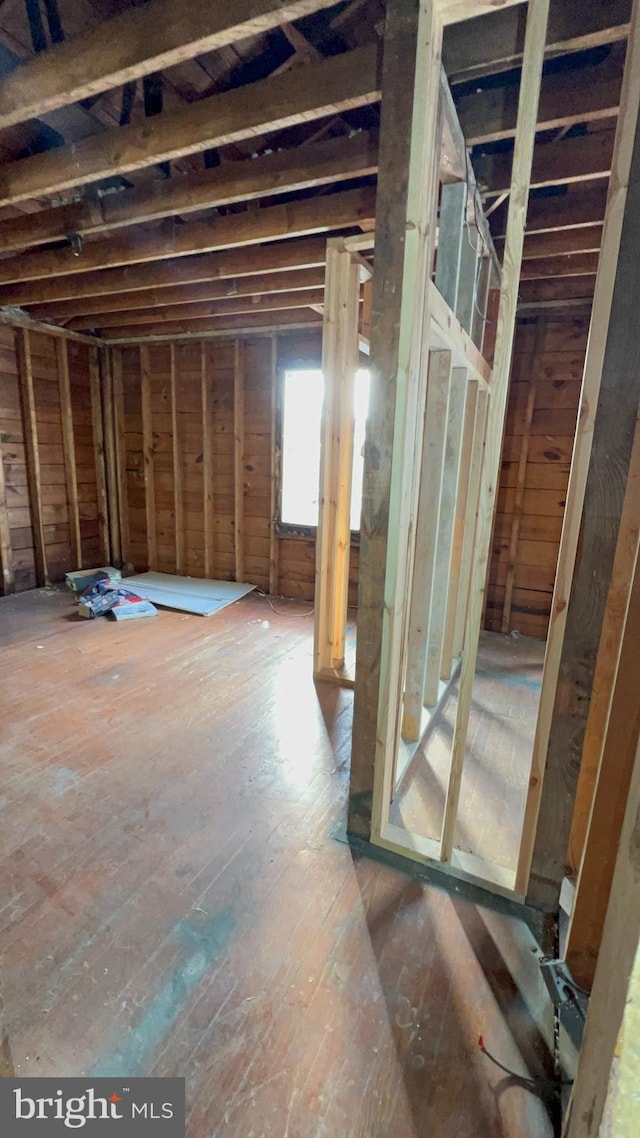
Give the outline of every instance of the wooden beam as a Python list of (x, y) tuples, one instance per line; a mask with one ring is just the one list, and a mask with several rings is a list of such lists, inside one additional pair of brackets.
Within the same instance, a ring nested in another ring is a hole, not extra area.
[(170, 382), (172, 455), (174, 502), (174, 532), (176, 573), (180, 575), (184, 574), (184, 526), (182, 484), (182, 456), (180, 442), (179, 402), (177, 374), (176, 345), (170, 344)]
[(248, 36), (261, 35), (289, 20), (295, 20), (331, 6), (332, 0), (235, 0), (232, 8), (223, 0), (191, 0), (187, 6), (179, 0), (154, 0), (150, 4), (123, 13), (28, 60), (0, 82), (0, 129), (38, 117), (49, 111), (78, 102), (112, 88), (230, 45)]
[(203, 340), (200, 345), (200, 361), (203, 441), (203, 499), (204, 561), (205, 577), (212, 578), (214, 571), (215, 542), (213, 485), (214, 477), (213, 465), (214, 455), (214, 412), (210, 378), (208, 366), (208, 346)]
[(483, 471), (481, 482), (473, 568), (464, 639), (464, 649), (453, 743), (451, 767), (444, 814), (441, 845), (441, 858), (444, 863), (451, 860), (466, 747), (473, 681), (475, 673), (490, 546), (491, 533), (500, 464), (501, 448), (515, 329), (518, 283), (522, 258), (526, 209), (534, 153), (535, 127), (545, 45), (549, 0), (539, 0), (536, 4), (527, 6), (527, 24), (518, 109), (518, 120), (511, 177), (509, 207), (487, 430)]
[(245, 526), (244, 511), (244, 389), (245, 379), (245, 351), (243, 341), (236, 338), (234, 346), (234, 522), (235, 580), (241, 583), (244, 579), (244, 530)]
[(467, 393), (468, 378), (466, 368), (453, 368), (451, 374), (448, 411), (445, 435), (446, 441), (442, 479), (435, 560), (434, 587), (431, 593), (423, 700), (425, 708), (433, 708), (438, 701), (450, 577), (455, 512), (459, 483), (461, 451)]
[(110, 295), (153, 288), (168, 287), (276, 272), (285, 272), (291, 269), (324, 266), (326, 240), (319, 236), (290, 240), (262, 247), (232, 249), (214, 254), (173, 258), (158, 262), (66, 276), (55, 279), (34, 281), (0, 287), (0, 305), (40, 305), (44, 307), (60, 301)]
[[(445, 29), (443, 49), (444, 64), (450, 82), (457, 83), (520, 66), (524, 42), (526, 7), (522, 4), (518, 6), (503, 8), (472, 22), (454, 24)], [(628, 36), (631, 7), (631, 0), (589, 0), (588, 5), (582, 0), (553, 0), (550, 11), (549, 29), (545, 51), (546, 58), (625, 40)]]
[[(571, 70), (543, 76), (536, 128), (538, 132), (571, 126), (580, 123), (615, 117), (618, 111), (622, 74), (622, 66), (618, 55), (613, 64), (607, 57), (599, 63), (592, 63), (583, 72)], [(481, 84), (472, 91), (454, 99), (466, 143), (470, 147), (515, 136), (517, 104), (517, 87), (510, 82), (501, 87), (492, 84), (483, 89)], [(580, 82), (581, 73), (587, 82)]]
[(122, 237), (91, 242), (78, 257), (70, 249), (41, 251), (0, 260), (0, 283), (7, 284), (16, 281), (25, 281), (159, 260), (174, 256), (188, 256), (286, 238), (292, 238), (373, 222), (375, 218), (375, 189), (371, 187), (357, 189), (243, 212), (187, 225), (175, 225), (171, 222), (161, 224), (161, 230), (141, 235), (134, 229)]
[[(528, 887), (535, 902), (556, 907), (563, 874), (584, 723), (588, 705), (588, 684), (596, 657), (597, 638), (594, 645), (592, 661), (582, 658), (575, 673), (578, 678), (575, 694), (570, 691), (573, 652), (578, 645), (597, 637), (602, 615), (600, 590), (606, 590), (607, 546), (615, 521), (615, 511), (621, 483), (613, 480), (613, 518), (597, 538), (597, 548), (603, 550), (593, 583), (582, 583), (585, 592), (570, 606), (587, 484), (591, 483), (594, 505), (599, 501), (595, 485), (596, 471), (591, 465), (596, 413), (607, 362), (607, 398), (601, 422), (606, 436), (608, 415), (625, 430), (624, 415), (633, 394), (627, 362), (620, 357), (620, 374), (614, 376), (607, 354), (614, 349), (612, 333), (630, 300), (623, 295), (630, 285), (619, 272), (629, 270), (629, 254), (621, 244), (623, 225), (631, 224), (630, 238), (638, 239), (633, 229), (638, 211), (638, 186), (629, 182), (640, 104), (640, 9), (636, 0), (628, 48), (614, 158), (583, 380), (581, 402), (565, 509), (565, 517), (556, 575), (517, 876), (516, 888), (526, 892), (536, 845), (536, 880)], [(584, 633), (573, 622), (590, 596), (596, 608), (588, 608)], [(572, 621), (574, 631), (564, 656), (564, 645), (569, 607), (573, 608)], [(554, 746), (550, 778), (547, 770), (553, 718), (558, 736)], [(634, 316), (622, 331), (621, 346), (638, 330)], [(595, 552), (583, 541), (582, 563), (586, 572)], [(542, 852), (540, 838), (553, 825), (548, 850)], [(617, 381), (621, 381), (620, 405), (611, 410)], [(563, 691), (568, 701), (563, 715), (556, 699)], [(608, 459), (600, 457), (603, 472), (613, 473)], [(613, 445), (615, 453), (629, 441), (622, 438)], [(584, 715), (577, 703), (586, 693)], [(561, 734), (569, 741), (560, 755)], [(546, 805), (553, 792), (559, 796), (557, 802)], [(619, 316), (614, 323), (614, 290)], [(542, 794), (545, 798), (545, 812), (541, 813)]]
[(521, 273), (521, 281), (528, 280), (560, 278), (595, 275), (597, 271), (599, 256), (597, 252), (585, 253), (576, 253), (563, 254), (546, 258), (537, 257), (523, 262)]
[(447, 682), (451, 677), (453, 668), (455, 631), (458, 609), (461, 603), (460, 595), (462, 560), (464, 538), (467, 521), (467, 505), (469, 497), (474, 435), (479, 385), (477, 380), (470, 378), (468, 382), (461, 450), (460, 469), (454, 516), (452, 548), (442, 654), (441, 679)]
[[(592, 186), (588, 183), (579, 183), (575, 185), (569, 185), (549, 195), (531, 195), (527, 213), (526, 234), (549, 233), (558, 230), (575, 230), (583, 226), (601, 225), (605, 215), (607, 196), (607, 184)], [(507, 201), (499, 206), (492, 216), (491, 223), (495, 241), (499, 244), (504, 236), (507, 212)]]
[(442, 30), (434, 0), (388, 0), (386, 16), (383, 69), (383, 98), (376, 229), (376, 255), (371, 337), (372, 392), (366, 438), (360, 555), (359, 612), (348, 828), (354, 833), (381, 841), (394, 781), (394, 769), (401, 727), (406, 625), (414, 559), (412, 535), (417, 507), (417, 484), (414, 478), (415, 454), (421, 454), (426, 390), (426, 344), (423, 352), (422, 330), (430, 328), (430, 275), (435, 249), (439, 139), (439, 102)]
[(596, 284), (596, 275), (585, 275), (551, 279), (527, 280), (521, 281), (518, 292), (519, 302), (525, 304), (532, 302), (547, 301), (587, 300), (593, 297)]
[[(535, 149), (532, 173), (531, 188), (537, 188), (582, 182), (607, 177), (611, 171), (615, 130), (602, 130), (582, 136), (564, 138), (560, 141), (538, 142)], [(512, 159), (510, 154), (499, 153), (485, 155), (474, 159), (474, 166), (479, 187), (485, 196), (500, 194), (509, 189)]]
[(279, 550), (280, 542), (276, 527), (278, 516), (278, 493), (280, 465), (280, 455), (278, 445), (278, 369), (277, 365), (278, 347), (278, 339), (276, 334), (271, 336), (270, 347), (270, 380), (271, 396), (270, 405), (271, 439), (270, 498), (269, 559), (269, 592), (272, 596), (277, 595), (279, 582)]
[(65, 327), (92, 327), (99, 324), (106, 326), (110, 323), (122, 322), (124, 313), (128, 317), (137, 315), (139, 308), (155, 313), (168, 306), (195, 304), (210, 301), (262, 296), (291, 291), (322, 288), (324, 281), (323, 267), (314, 268), (262, 274), (248, 277), (226, 279), (198, 284), (153, 289), (67, 301), (41, 306), (31, 309), (52, 319), (67, 322)]
[[(635, 754), (633, 773), (625, 810), (621, 838), (616, 860), (603, 938), (587, 1015), (577, 1074), (563, 1133), (566, 1138), (597, 1138), (608, 1131), (617, 1138), (630, 1138), (637, 1128), (637, 1036), (621, 1039), (620, 1031), (625, 1011), (630, 1006), (629, 981), (637, 956), (640, 931), (640, 875), (638, 868), (640, 801), (640, 748), (638, 744), (638, 728), (640, 717), (636, 687), (629, 713), (634, 722)], [(628, 1106), (625, 1126), (600, 1127), (608, 1086), (615, 1086), (614, 1058), (619, 1045), (621, 1050), (632, 1047), (636, 1057), (633, 1090)]]
[(123, 369), (122, 353), (120, 349), (112, 349), (111, 356), (113, 415), (113, 430), (114, 436), (116, 489), (120, 544), (120, 556), (123, 562), (128, 561), (130, 534), (127, 483), (127, 457)]
[(319, 678), (325, 670), (340, 669), (344, 666), (345, 638), (348, 597), (350, 545), (350, 514), (353, 455), (355, 376), (358, 364), (359, 266), (338, 239), (328, 241), (324, 308), (322, 369), (325, 383), (321, 431), (320, 491), (316, 549), (314, 645), (314, 675)]
[(58, 338), (55, 343), (60, 403), (60, 413), (68, 513), (72, 555), (75, 569), (83, 568), (76, 464), (73, 420), (67, 347), (67, 341)]
[(155, 570), (157, 566), (157, 553), (155, 487), (154, 452), (151, 389), (150, 360), (150, 349), (144, 345), (139, 348), (140, 370), (140, 383), (143, 450), (145, 506), (147, 537), (147, 549), (148, 569)]
[(102, 345), (99, 354), (102, 403), (102, 415), (104, 435), (107, 506), (107, 512), (109, 531), (110, 556), (117, 564), (121, 562), (120, 514), (118, 493), (117, 450), (115, 431), (115, 407), (112, 365), (114, 354)]
[[(313, 304), (322, 304), (324, 297), (323, 287), (289, 292), (284, 291), (271, 294), (220, 300), (209, 303), (197, 303), (169, 305), (162, 308), (141, 309), (125, 314), (119, 312), (104, 318), (100, 316), (94, 317), (91, 326), (103, 329), (114, 327), (121, 327), (125, 318), (128, 326), (173, 323), (177, 321), (197, 321), (204, 318), (237, 314), (248, 314), (264, 312), (276, 312), (283, 309), (305, 308)], [(72, 320), (73, 325), (79, 324), (77, 320)]]
[(470, 591), (472, 581), (473, 559), (476, 537), (480, 497), (480, 489), (484, 458), (486, 433), (489, 405), (489, 394), (487, 389), (479, 388), (477, 396), (468, 486), (460, 567), (459, 594), (453, 638), (453, 657), (457, 658), (463, 650)]
[(289, 308), (283, 309), (279, 306), (259, 305), (245, 313), (237, 313), (237, 307), (233, 306), (234, 312), (221, 312), (208, 317), (204, 315), (196, 319), (186, 318), (158, 323), (130, 324), (104, 328), (105, 339), (123, 339), (148, 334), (159, 336), (168, 335), (174, 332), (191, 332), (197, 335), (200, 330), (222, 327), (231, 328), (235, 322), (238, 327), (250, 326), (265, 327), (289, 321), (294, 322), (307, 318), (311, 313), (310, 305), (305, 305), (298, 301)]
[(48, 583), (48, 572), (42, 513), (42, 495), (37, 423), (31, 353), (30, 333), (27, 329), (17, 328), (15, 333), (18, 379), (24, 428), (27, 478), (34, 546), (36, 585), (42, 586)]
[(2, 595), (9, 595), (15, 591), (15, 577), (13, 565), (13, 559), (6, 492), (6, 483), (2, 449), (2, 439), (0, 435), (0, 567), (2, 590)]
[(441, 491), (446, 447), (446, 435), (451, 379), (451, 352), (431, 350), (429, 357), (418, 509), (416, 523), (416, 547), (409, 621), (402, 729), (402, 736), (409, 741), (418, 741), (420, 737), (424, 697), (430, 611), (435, 575), (437, 540), (440, 522)]
[(67, 238), (70, 233), (97, 234), (120, 227), (173, 216), (184, 216), (193, 211), (292, 192), (374, 174), (377, 170), (377, 136), (362, 132), (352, 138), (338, 137), (244, 161), (228, 162), (217, 168), (197, 172), (90, 200), (29, 214), (25, 219), (11, 218), (0, 222), (0, 251), (9, 252)]
[[(544, 258), (575, 253), (594, 253), (599, 252), (602, 238), (602, 224), (597, 224), (578, 228), (537, 233), (533, 233), (525, 238), (523, 256), (525, 260)], [(496, 243), (497, 248), (501, 247), (502, 243), (500, 239)]]
[[(281, 331), (297, 330), (311, 328), (322, 328), (322, 315), (307, 309), (257, 314), (252, 317), (240, 315), (188, 323), (162, 326), (160, 335), (157, 325), (141, 326), (130, 329), (133, 334), (119, 335), (109, 335), (102, 340), (104, 344), (127, 344), (155, 342), (168, 342), (174, 338), (197, 339), (204, 337), (234, 335), (271, 334)], [(107, 330), (111, 333), (120, 330)]]
[(105, 457), (105, 450), (101, 392), (99, 351), (97, 346), (89, 348), (89, 375), (93, 445), (95, 461), (98, 516), (98, 525), (101, 542), (101, 555), (105, 564), (109, 564), (111, 559)]
[(0, 206), (59, 192), (77, 185), (89, 183), (210, 148), (223, 146), (257, 135), (263, 135), (334, 113), (374, 103), (380, 99), (378, 50), (376, 45), (369, 45), (308, 66), (200, 100), (185, 107), (78, 142), (71, 147), (59, 147), (4, 166), (0, 172)]

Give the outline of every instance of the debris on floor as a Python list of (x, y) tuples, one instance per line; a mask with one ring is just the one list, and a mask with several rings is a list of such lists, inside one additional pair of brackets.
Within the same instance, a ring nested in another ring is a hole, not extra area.
[(77, 599), (78, 612), (80, 616), (89, 619), (110, 614), (117, 620), (125, 620), (157, 615), (157, 610), (152, 603), (129, 589), (123, 587), (118, 573), (117, 577), (106, 576), (92, 583), (80, 593)]
[(70, 572), (65, 575), (65, 582), (68, 588), (77, 593), (81, 593), (99, 581), (110, 579), (116, 581), (120, 581), (122, 575), (120, 571), (112, 566), (102, 566), (91, 569), (82, 569)]

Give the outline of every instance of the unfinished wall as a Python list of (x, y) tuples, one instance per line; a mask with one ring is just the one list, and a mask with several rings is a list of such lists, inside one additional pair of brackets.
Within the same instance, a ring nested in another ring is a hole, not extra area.
[[(546, 637), (552, 599), (588, 331), (588, 317), (541, 316), (520, 320), (517, 326), (490, 571), (485, 624), (490, 630), (501, 631), (506, 608), (506, 628), (534, 636)], [(507, 597), (511, 587), (511, 605)]]
[[(315, 538), (276, 532), (277, 421), (276, 396), (278, 372), (290, 366), (320, 367), (322, 333), (313, 331), (223, 339), (153, 344), (110, 349), (114, 396), (114, 432), (117, 459), (123, 559), (132, 561), (137, 568), (247, 581), (279, 595), (309, 600), (314, 596)], [(352, 550), (350, 577), (350, 603), (356, 604), (358, 551)]]
[(62, 579), (68, 570), (103, 562), (105, 555), (104, 494), (101, 490), (101, 456), (96, 445), (100, 416), (96, 350), (85, 343), (2, 324), (0, 328), (0, 459), (4, 475), (4, 502), (0, 501), (8, 538), (2, 549), (4, 592), (19, 591)]

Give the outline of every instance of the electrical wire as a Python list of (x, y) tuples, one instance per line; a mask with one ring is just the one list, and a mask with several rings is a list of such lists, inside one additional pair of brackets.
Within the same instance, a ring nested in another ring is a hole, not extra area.
[(315, 606), (309, 610), (304, 612), (293, 612), (286, 610), (280, 610), (275, 607), (269, 595), (261, 589), (254, 590), (262, 597), (267, 600), (268, 605), (276, 615), (284, 616), (299, 617), (313, 615), (315, 611)]
[[(497, 1067), (509, 1076), (515, 1079), (522, 1085), (533, 1093), (537, 1093), (539, 1089), (539, 1085), (536, 1079), (519, 1074), (506, 1066), (493, 1055), (486, 1047), (484, 1042), (484, 1038), (481, 1034), (478, 1038), (478, 1045), (481, 1052)], [(561, 1086), (566, 1086), (573, 1085), (573, 1080), (561, 1081)]]

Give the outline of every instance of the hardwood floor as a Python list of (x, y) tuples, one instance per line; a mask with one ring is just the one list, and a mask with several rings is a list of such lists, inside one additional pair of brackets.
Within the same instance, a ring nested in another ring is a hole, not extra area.
[(168, 612), (131, 624), (75, 620), (70, 594), (45, 590), (0, 600), (1, 756), (0, 818), (2, 847), (0, 921), (6, 1074), (12, 1064), (17, 1075), (185, 1075), (191, 1138), (551, 1138), (550, 1103), (492, 1065), (477, 1047), (477, 1034), (505, 1065), (550, 1087), (552, 1031), (549, 1003), (539, 978), (533, 937), (520, 917), (494, 912), (354, 855), (337, 835), (345, 817), (352, 692), (312, 682), (312, 617), (293, 615), (309, 607), (283, 604), (278, 616), (255, 594), (209, 619)]

